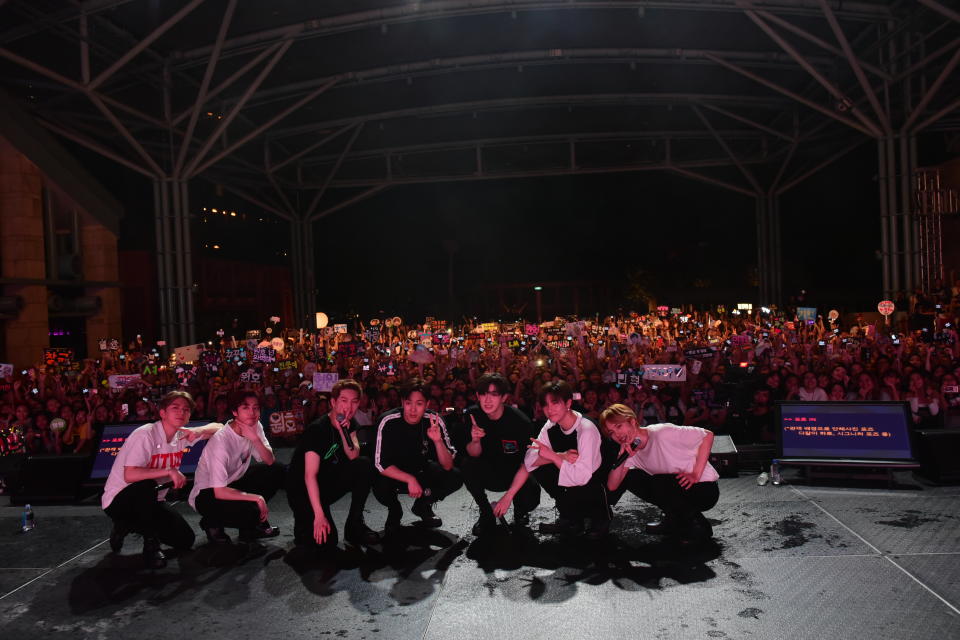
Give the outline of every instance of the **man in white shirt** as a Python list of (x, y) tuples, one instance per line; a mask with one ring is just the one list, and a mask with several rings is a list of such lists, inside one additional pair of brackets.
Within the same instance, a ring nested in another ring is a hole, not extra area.
[[(202, 515), (200, 525), (212, 543), (231, 543), (223, 527), (238, 527), (241, 540), (247, 541), (279, 535), (279, 529), (269, 524), (267, 502), (284, 483), (284, 467), (277, 463), (259, 420), (260, 408), (257, 394), (249, 391), (233, 393), (228, 400), (228, 408), (234, 417), (206, 445), (199, 461), (188, 502)], [(251, 457), (264, 464), (250, 468)]]
[(185, 485), (186, 479), (179, 469), (186, 445), (200, 439), (207, 439), (219, 431), (222, 425), (213, 423), (200, 427), (186, 428), (194, 404), (189, 392), (173, 391), (164, 396), (159, 403), (160, 420), (137, 428), (126, 440), (118, 453), (106, 482), (102, 499), (102, 507), (115, 523), (109, 540), (113, 552), (120, 552), (127, 532), (142, 533), (144, 542), (143, 551), (144, 561), (149, 568), (163, 568), (167, 561), (160, 548), (160, 542), (180, 550), (188, 550), (194, 542), (194, 534), (189, 524), (176, 512), (164, 502), (168, 488), (159, 488), (164, 485), (179, 489)]
[(523, 463), (506, 494), (498, 501), (494, 511), (495, 517), (502, 517), (530, 474), (555, 501), (559, 516), (557, 523), (540, 525), (541, 533), (569, 534), (579, 532), (583, 528), (585, 519), (589, 519), (588, 536), (595, 539), (604, 537), (609, 530), (610, 514), (602, 479), (596, 472), (601, 464), (601, 436), (596, 426), (588, 419), (571, 409), (573, 394), (572, 388), (565, 381), (547, 383), (540, 392), (540, 401), (548, 420), (527, 451)]
[(601, 422), (611, 438), (621, 446), (620, 454), (608, 476), (607, 488), (614, 496), (626, 489), (645, 501), (660, 507), (664, 514), (662, 522), (646, 526), (648, 533), (677, 535), (683, 542), (703, 542), (712, 538), (712, 526), (702, 513), (714, 507), (719, 499), (718, 474), (708, 461), (714, 437), (711, 431), (698, 427), (682, 426), (666, 423), (640, 427), (634, 412), (623, 404), (613, 404), (601, 413)]

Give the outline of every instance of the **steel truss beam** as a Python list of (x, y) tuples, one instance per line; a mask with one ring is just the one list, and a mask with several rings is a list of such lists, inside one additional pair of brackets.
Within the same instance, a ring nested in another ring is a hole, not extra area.
[[(314, 19), (244, 35), (228, 40), (225, 46), (228, 52), (245, 50), (248, 46), (273, 41), (295, 30), (297, 38), (319, 37), (350, 31), (381, 27), (385, 25), (497, 13), (511, 13), (520, 11), (565, 10), (634, 10), (659, 9), (677, 11), (737, 12), (741, 10), (734, 0), (670, 1), (641, 0), (637, 1), (579, 0), (438, 0)], [(845, 2), (839, 14), (845, 19), (868, 21), (883, 21), (890, 17), (890, 8), (885, 3)], [(819, 9), (802, 0), (764, 3), (764, 10), (785, 15), (819, 15)], [(197, 59), (205, 59), (211, 53), (211, 47), (205, 46), (184, 51), (177, 56), (190, 65)]]

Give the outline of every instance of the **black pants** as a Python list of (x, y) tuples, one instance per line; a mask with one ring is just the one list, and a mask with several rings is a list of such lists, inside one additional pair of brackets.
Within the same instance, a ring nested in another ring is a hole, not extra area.
[(159, 539), (162, 543), (180, 550), (188, 550), (192, 545), (195, 538), (193, 530), (183, 517), (165, 503), (157, 500), (157, 482), (153, 480), (143, 480), (129, 485), (117, 494), (105, 511), (115, 524), (149, 538)]
[[(424, 496), (427, 501), (432, 502), (439, 501), (456, 491), (463, 483), (460, 473), (456, 468), (446, 471), (440, 464), (430, 461), (423, 469), (411, 473), (416, 477), (422, 488), (430, 490), (430, 497)], [(378, 475), (373, 486), (373, 493), (377, 500), (391, 511), (402, 509), (397, 497), (401, 493), (407, 493), (407, 484), (382, 475)]]
[[(493, 464), (481, 457), (472, 457), (468, 455), (463, 460), (460, 468), (465, 486), (479, 507), (481, 517), (487, 516), (492, 517), (492, 509), (485, 491), (505, 491), (509, 488), (518, 469), (507, 466)], [(540, 487), (531, 475), (517, 493), (514, 500), (514, 509), (515, 515), (525, 515), (534, 510), (540, 504)]]
[[(195, 500), (195, 506), (201, 517), (201, 528), (212, 528), (235, 527), (241, 529), (251, 529), (257, 527), (260, 522), (260, 513), (256, 504), (250, 501), (230, 500), (220, 500), (215, 497), (213, 488), (200, 490)], [(251, 465), (245, 475), (233, 483), (228, 487), (248, 493), (262, 496), (268, 502), (283, 484), (285, 467), (278, 463), (270, 465)]]
[[(361, 456), (354, 460), (341, 461), (336, 464), (321, 463), (317, 477), (321, 506), (330, 525), (330, 530), (325, 545), (336, 546), (338, 539), (338, 532), (330, 511), (331, 505), (348, 493), (351, 493), (351, 502), (347, 520), (348, 526), (353, 523), (362, 523), (364, 507), (377, 474), (370, 459)], [(304, 478), (291, 475), (287, 479), (287, 499), (294, 516), (294, 535), (296, 544), (307, 545), (315, 543), (313, 531), (314, 512), (309, 500)]]
[(688, 489), (684, 489), (673, 474), (665, 474), (651, 475), (639, 469), (632, 469), (626, 475), (622, 484), (616, 491), (611, 493), (611, 503), (615, 504), (625, 491), (629, 491), (641, 499), (660, 508), (668, 518), (687, 519), (691, 516), (709, 510), (717, 504), (719, 497), (719, 490), (717, 481), (696, 483)]
[(566, 487), (559, 485), (559, 469), (553, 464), (539, 466), (532, 474), (540, 486), (554, 499), (560, 518), (576, 521), (588, 517), (595, 523), (607, 522), (610, 518), (610, 512), (607, 504), (605, 487), (597, 473), (588, 484), (580, 486)]

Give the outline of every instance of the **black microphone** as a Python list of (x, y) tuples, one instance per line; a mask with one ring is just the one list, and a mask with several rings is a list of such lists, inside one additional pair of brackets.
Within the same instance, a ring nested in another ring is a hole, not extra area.
[[(613, 465), (614, 469), (622, 465), (630, 456), (629, 452), (623, 451), (615, 461)], [(642, 443), (641, 437), (636, 437), (632, 442), (630, 446), (634, 451), (639, 448)]]
[[(350, 432), (349, 428), (346, 428), (345, 439), (348, 449), (353, 450), (354, 446)], [(342, 424), (345, 418), (344, 414), (336, 413), (336, 419), (339, 426), (343, 428)]]
[(173, 481), (168, 481), (161, 483), (157, 484), (156, 489), (158, 492), (162, 490), (169, 489), (174, 487), (174, 485)]

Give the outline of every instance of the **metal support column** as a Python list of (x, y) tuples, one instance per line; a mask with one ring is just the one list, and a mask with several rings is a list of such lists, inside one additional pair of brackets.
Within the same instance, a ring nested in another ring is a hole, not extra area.
[(892, 275), (893, 263), (891, 252), (891, 218), (888, 204), (886, 182), (887, 178), (886, 149), (885, 143), (882, 139), (877, 141), (878, 173), (878, 189), (880, 212), (881, 240), (882, 280), (883, 299), (889, 299), (893, 297)]
[(768, 242), (768, 286), (769, 290), (767, 299), (760, 301), (764, 304), (774, 304), (778, 305), (782, 303), (782, 257), (780, 231), (779, 194), (774, 190), (766, 195), (767, 226)]
[(755, 210), (757, 230), (757, 265), (759, 284), (759, 304), (768, 304), (770, 293), (769, 244), (768, 216), (767, 202), (764, 197), (757, 196), (755, 200)]
[(291, 239), (291, 271), (293, 278), (293, 290), (295, 323), (296, 327), (311, 328), (316, 307), (315, 292), (316, 294), (314, 255), (313, 226), (308, 218), (299, 216), (290, 221)]

